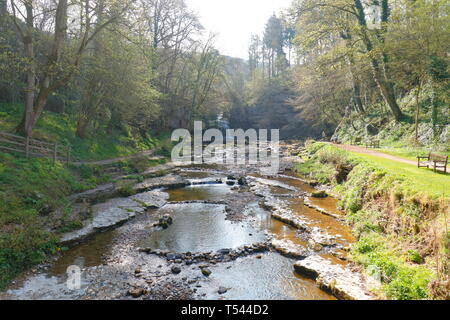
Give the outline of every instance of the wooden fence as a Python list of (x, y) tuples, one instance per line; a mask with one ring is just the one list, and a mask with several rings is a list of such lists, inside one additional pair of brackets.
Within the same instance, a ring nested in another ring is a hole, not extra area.
[(24, 137), (11, 134), (10, 133), (0, 132), (0, 150), (25, 154), (26, 157), (41, 157), (53, 159), (55, 162), (58, 161), (64, 162), (70, 164), (71, 148), (57, 143), (50, 143), (27, 137)]

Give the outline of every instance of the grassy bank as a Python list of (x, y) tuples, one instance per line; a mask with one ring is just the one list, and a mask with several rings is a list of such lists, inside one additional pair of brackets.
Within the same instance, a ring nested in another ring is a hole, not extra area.
[[(22, 156), (9, 154), (0, 152), (0, 289), (5, 288), (10, 281), (21, 272), (45, 259), (59, 250), (57, 243), (60, 234), (80, 228), (85, 217), (80, 217), (67, 199), (68, 195), (94, 188), (99, 185), (109, 182), (118, 174), (128, 174), (131, 178), (141, 179), (138, 173), (149, 167), (157, 165), (165, 161), (152, 161), (144, 157), (115, 163), (104, 167), (91, 165), (73, 166), (65, 166), (47, 159), (26, 158)], [(84, 140), (75, 137), (76, 123), (72, 118), (47, 112), (39, 122), (35, 134), (36, 138), (68, 144), (72, 147), (77, 160), (99, 160), (120, 157), (155, 148), (162, 148), (161, 155), (170, 147), (165, 134), (154, 136), (150, 131), (145, 138), (134, 136), (128, 132), (122, 131), (110, 135), (100, 132), (93, 138)], [(12, 132), (19, 121), (21, 105), (0, 104), (0, 130)]]
[(333, 185), (341, 200), (339, 205), (346, 211), (348, 222), (352, 224), (354, 232), (358, 239), (352, 250), (352, 259), (369, 270), (379, 270), (382, 276), (383, 290), (380, 295), (392, 299), (448, 299), (449, 285), (449, 247), (450, 237), (448, 221), (450, 182), (449, 176), (371, 156), (349, 153), (326, 144), (313, 143), (306, 146), (310, 157), (304, 164), (300, 164), (297, 169), (300, 173), (320, 182)]
[[(72, 159), (78, 161), (101, 160), (114, 158), (131, 155), (140, 151), (153, 149), (158, 147), (170, 138), (168, 133), (159, 133), (149, 131), (146, 136), (137, 135), (132, 133), (129, 129), (116, 130), (111, 133), (101, 130), (97, 130), (91, 136), (91, 138), (82, 139), (76, 136), (76, 130), (77, 118), (71, 115), (59, 114), (46, 111), (39, 120), (33, 134), (34, 138), (70, 146), (72, 150)], [(13, 132), (20, 121), (23, 109), (23, 105), (20, 104), (0, 103), (0, 131)]]

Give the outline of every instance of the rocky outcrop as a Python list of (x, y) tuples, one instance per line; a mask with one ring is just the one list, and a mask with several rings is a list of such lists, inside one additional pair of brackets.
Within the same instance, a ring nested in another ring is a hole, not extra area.
[(94, 202), (99, 199), (101, 198), (105, 198), (112, 197), (116, 194), (119, 188), (113, 183), (107, 183), (109, 184), (102, 185), (97, 187), (97, 188), (80, 193), (71, 195), (68, 199), (72, 202), (81, 202), (79, 201), (88, 202)]
[(158, 191), (154, 191), (146, 192), (135, 195), (129, 198), (134, 201), (138, 204), (146, 209), (155, 209), (160, 208), (166, 204), (169, 198), (169, 196), (167, 193)]
[(156, 255), (165, 258), (169, 262), (173, 263), (190, 265), (202, 263), (209, 263), (214, 264), (218, 263), (234, 261), (239, 258), (262, 253), (266, 252), (270, 250), (270, 245), (267, 243), (256, 243), (251, 245), (247, 245), (234, 249), (221, 249), (216, 252), (196, 253), (186, 252), (188, 253), (176, 253), (160, 250), (154, 250), (150, 248), (142, 248), (138, 249), (139, 252), (149, 254)]
[(289, 209), (285, 201), (269, 196), (265, 198), (265, 199), (262, 205), (266, 209), (272, 212), (272, 217), (277, 220), (287, 224), (305, 232), (309, 232), (310, 228), (305, 220), (302, 219)]
[(297, 273), (315, 280), (323, 290), (330, 292), (338, 298), (345, 300), (373, 300), (374, 296), (367, 291), (365, 281), (361, 274), (356, 273), (349, 270), (340, 265), (333, 264), (328, 260), (319, 256), (311, 256), (303, 260), (297, 262), (294, 266)]
[(134, 186), (134, 190), (139, 193), (152, 190), (163, 188), (174, 189), (178, 188), (182, 188), (190, 185), (191, 184), (188, 180), (174, 174), (170, 174), (165, 176), (147, 179), (141, 183)]
[(115, 198), (103, 203), (92, 206), (92, 219), (86, 223), (84, 227), (75, 231), (64, 235), (60, 241), (61, 245), (72, 245), (82, 241), (94, 234), (120, 225), (136, 216), (137, 214), (142, 213), (149, 208), (159, 208), (165, 205), (168, 198), (168, 194), (158, 191), (152, 191), (125, 198)]
[(279, 253), (284, 256), (291, 258), (300, 259), (304, 259), (309, 256), (311, 255), (311, 253), (308, 249), (289, 240), (283, 239), (284, 240), (274, 239), (271, 242), (272, 247)]

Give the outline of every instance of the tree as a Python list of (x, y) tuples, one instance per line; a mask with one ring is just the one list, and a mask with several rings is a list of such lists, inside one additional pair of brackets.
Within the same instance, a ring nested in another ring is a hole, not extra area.
[[(346, 57), (350, 72), (353, 76), (353, 84), (354, 100), (359, 110), (364, 110), (358, 96), (362, 96), (358, 93), (360, 85), (355, 67), (355, 56), (364, 50), (364, 58), (370, 66), (373, 78), (377, 85), (381, 96), (397, 121), (401, 119), (403, 115), (397, 102), (390, 70), (390, 63), (388, 54), (385, 50), (385, 40), (390, 14), (390, 8), (387, 0), (373, 2), (372, 5), (381, 9), (380, 29), (373, 29), (367, 24), (368, 19), (364, 4), (359, 0), (341, 0), (337, 1), (325, 0), (307, 0), (299, 3), (298, 7), (294, 10), (298, 14), (301, 27), (307, 30), (307, 38), (314, 47), (313, 55), (308, 58), (313, 60), (315, 55), (320, 55), (334, 47), (338, 44), (337, 35), (346, 41), (347, 51)], [(313, 15), (316, 20), (301, 23), (304, 16)]]
[(274, 77), (278, 75), (279, 71), (283, 70), (286, 65), (286, 56), (283, 50), (284, 40), (282, 20), (273, 15), (269, 20), (265, 27), (264, 36), (263, 40), (267, 51), (268, 65), (268, 72), (269, 78)]
[[(17, 128), (17, 132), (27, 136), (32, 136), (34, 126), (42, 113), (49, 97), (54, 91), (68, 83), (78, 68), (88, 45), (103, 29), (121, 16), (129, 6), (130, 1), (126, 1), (122, 4), (112, 1), (107, 5), (109, 9), (109, 17), (92, 32), (92, 26), (97, 23), (92, 19), (95, 12), (94, 1), (87, 0), (70, 3), (71, 8), (77, 8), (80, 21), (69, 30), (68, 17), (69, 0), (60, 0), (54, 3), (45, 3), (41, 5), (31, 0), (11, 0), (11, 5), (14, 23), (20, 35), (25, 51), (25, 56), (28, 61), (27, 74), (27, 87), (25, 91), (25, 110), (21, 122)], [(41, 21), (41, 25), (51, 25), (53, 36), (48, 45), (49, 50), (45, 54), (45, 60), (40, 64), (35, 47), (38, 35), (45, 30), (37, 29), (38, 16), (49, 21)], [(68, 30), (76, 37), (69, 41), (67, 37)], [(19, 16), (25, 17), (25, 25), (20, 21)]]
[[(373, 71), (374, 78), (380, 90), (381, 95), (391, 110), (396, 120), (398, 121), (404, 116), (398, 105), (392, 81), (390, 80), (388, 54), (381, 49), (382, 53), (381, 54), (383, 58), (382, 62), (376, 58), (376, 49), (373, 42), (370, 38), (366, 15), (361, 0), (354, 0), (355, 12), (359, 26), (359, 31), (368, 53)], [(389, 21), (390, 11), (388, 0), (382, 0), (381, 5), (382, 9), (381, 20), (382, 27), (380, 31), (375, 32), (382, 45), (384, 41), (384, 37), (386, 32), (386, 23)]]

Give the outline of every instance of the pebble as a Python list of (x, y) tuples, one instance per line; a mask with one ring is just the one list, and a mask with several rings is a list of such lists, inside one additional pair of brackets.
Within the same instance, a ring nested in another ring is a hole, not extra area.
[(208, 277), (212, 274), (211, 270), (210, 270), (207, 268), (203, 268), (201, 271), (204, 276)]
[(177, 266), (173, 266), (171, 269), (171, 270), (173, 274), (177, 274), (181, 273), (181, 268)]
[(134, 298), (138, 298), (146, 294), (147, 293), (145, 289), (141, 288), (137, 288), (135, 289), (129, 290), (128, 294)]
[(218, 294), (222, 295), (223, 294), (227, 293), (228, 289), (223, 287), (220, 287), (218, 291)]

